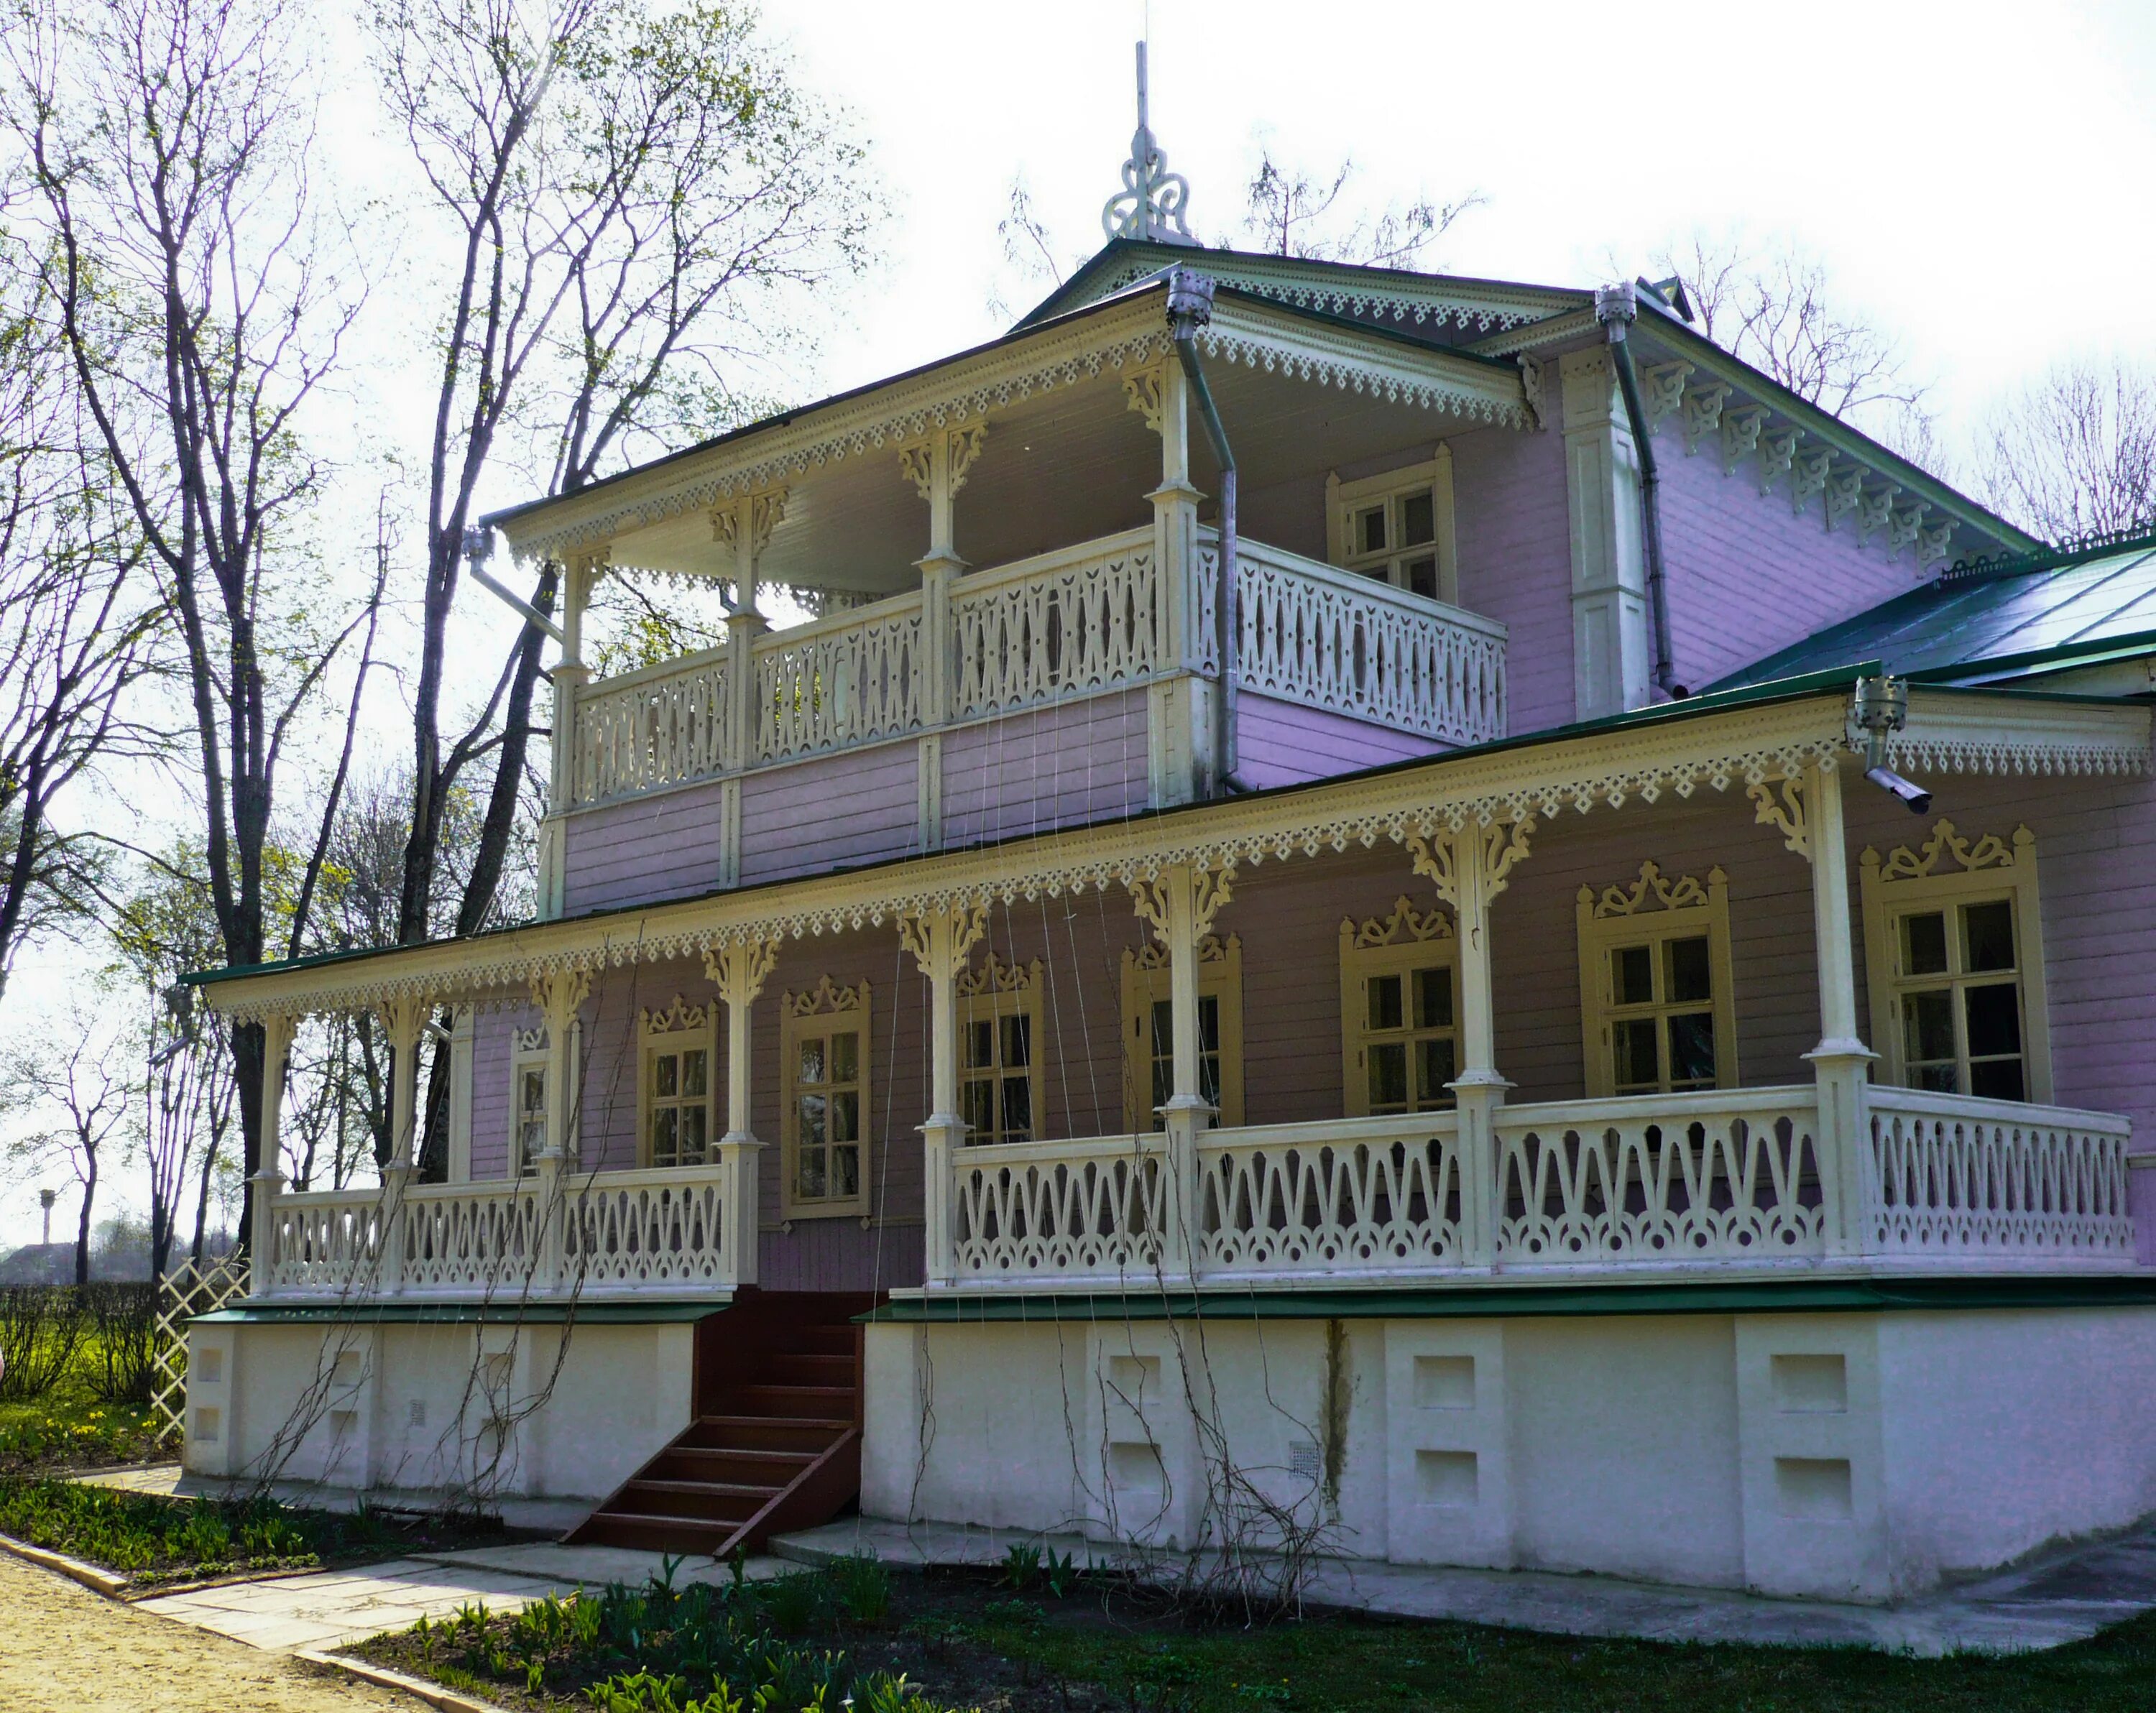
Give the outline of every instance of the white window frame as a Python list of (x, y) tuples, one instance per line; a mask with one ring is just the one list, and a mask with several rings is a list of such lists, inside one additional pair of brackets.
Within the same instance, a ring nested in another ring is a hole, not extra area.
[[(536, 1176), (537, 1153), (545, 1148), (547, 1122), (552, 1105), (551, 1058), (544, 1025), (532, 1029), (516, 1029), (512, 1033), (511, 1071), (510, 1085), (508, 1167), (511, 1178)], [(522, 1101), (527, 1070), (538, 1074), (542, 1102), (536, 1117), (538, 1150), (527, 1150), (525, 1130), (526, 1117)]]
[[(1876, 1081), (1905, 1086), (1907, 1076), (1901, 996), (1910, 989), (1962, 985), (1963, 976), (1904, 976), (1901, 919), (1911, 914), (1939, 911), (1948, 916), (1950, 947), (1962, 905), (2004, 900), (2012, 905), (2026, 1100), (2045, 1105), (2054, 1100), (2040, 890), (2035, 837), (2025, 825), (2017, 826), (2010, 840), (1989, 833), (1973, 841), (1960, 837), (1952, 820), (1942, 817), (1922, 845), (1898, 847), (1885, 855), (1867, 847), (1860, 860), (1866, 970)], [(1957, 1003), (1954, 1016), (1958, 1074), (1966, 1090), (1969, 1065), (1964, 1012)], [(1958, 951), (1950, 956), (1950, 969), (1959, 962)]]
[[(808, 1218), (870, 1216), (873, 1170), (871, 1073), (873, 1054), (871, 991), (866, 978), (850, 986), (838, 984), (827, 973), (807, 992), (785, 992), (782, 997), (781, 1218), (787, 1223)], [(799, 1105), (803, 1085), (798, 1081), (798, 1044), (803, 1038), (851, 1028), (859, 1036), (856, 1078), (844, 1086), (857, 1093), (859, 1160), (855, 1195), (808, 1198), (798, 1194), (801, 1146)]]
[[(1451, 454), (1448, 446), (1440, 443), (1428, 460), (1379, 474), (1343, 482), (1336, 473), (1327, 474), (1327, 554), (1332, 565), (1374, 577), (1407, 593), (1404, 562), (1434, 553), (1437, 562), (1437, 599), (1450, 606), (1460, 603)], [(1432, 493), (1434, 539), (1411, 547), (1399, 546), (1399, 502), (1403, 496), (1425, 487)], [(1364, 553), (1357, 550), (1358, 533), (1353, 526), (1359, 515), (1380, 504), (1385, 507), (1388, 547), (1383, 552)]]
[(1697, 1003), (1661, 999), (1650, 1011), (1615, 1003), (1610, 954), (1621, 946), (1645, 942), (1651, 946), (1657, 984), (1666, 978), (1666, 943), (1704, 934), (1708, 941), (1711, 994), (1708, 1003), (1715, 1033), (1716, 1088), (1738, 1087), (1739, 1069), (1726, 874), (1717, 864), (1703, 882), (1693, 875), (1665, 880), (1660, 864), (1644, 861), (1635, 880), (1597, 889), (1583, 885), (1576, 898), (1584, 1084), (1589, 1098), (1614, 1097), (1614, 1029), (1618, 1013), (1656, 1017), (1661, 1091), (1668, 1092), (1670, 1064), (1666, 1018), (1671, 1013), (1697, 1010)]
[[(642, 1168), (682, 1169), (716, 1163), (719, 1135), (717, 1004), (690, 1005), (678, 994), (669, 1010), (640, 1010), (637, 1121), (637, 1160)], [(703, 1111), (705, 1143), (701, 1159), (689, 1161), (681, 1152), (678, 1123), (675, 1158), (669, 1162), (658, 1161), (654, 1135), (656, 1114), (662, 1105), (683, 1113), (701, 1105)], [(656, 1063), (661, 1056), (701, 1049), (706, 1058), (705, 1091), (701, 1098), (680, 1095), (661, 1099), (657, 1091)]]
[[(958, 1010), (960, 1110), (968, 1120), (968, 1145), (1044, 1140), (1042, 1062), (1044, 1045), (1040, 1003), (1044, 964), (1038, 959), (1027, 965), (1002, 963), (991, 948), (984, 967), (961, 971), (955, 983)], [(1009, 1135), (1001, 1086), (1013, 1079), (1002, 1060), (1004, 1044), (1003, 1022), (1014, 1017), (1024, 1018), (1029, 1039), (1029, 1059), (1024, 1069), (1030, 1122), (1024, 1136)], [(974, 1108), (973, 1087), (985, 1083), (991, 1088), (999, 1127), (986, 1131), (972, 1127), (970, 1116)], [(972, 1064), (972, 1044), (976, 1027), (983, 1022), (990, 1025), (994, 1063), (985, 1066)]]
[[(1171, 977), (1168, 953), (1151, 939), (1142, 949), (1126, 948), (1122, 955), (1122, 1027), (1126, 1127), (1133, 1133), (1156, 1131), (1163, 1127), (1152, 1098), (1153, 1060), (1148, 1032), (1154, 1004), (1171, 998)], [(1199, 999), (1214, 998), (1219, 1021), (1220, 1100), (1216, 1122), (1224, 1127), (1240, 1127), (1245, 1122), (1242, 972), (1240, 936), (1205, 936), (1198, 945)]]
[[(1368, 1051), (1374, 1036), (1383, 1034), (1387, 1044), (1396, 1039), (1409, 1046), (1409, 1112), (1448, 1110), (1457, 1105), (1450, 1086), (1418, 1095), (1414, 1089), (1416, 1040), (1435, 1033), (1448, 1034), (1453, 1044), (1455, 1078), (1460, 1066), (1461, 1000), (1456, 942), (1451, 921), (1440, 906), (1419, 912), (1407, 897), (1400, 896), (1390, 917), (1341, 921), (1339, 939), (1343, 1090), (1343, 1108), (1346, 1116), (1370, 1116)], [(1416, 1027), (1412, 1021), (1412, 984), (1403, 981), (1403, 1026), (1398, 1030), (1374, 1031), (1368, 1022), (1368, 982), (1375, 977), (1401, 976), (1435, 966), (1446, 969), (1450, 987), (1452, 1023), (1443, 1030)]]

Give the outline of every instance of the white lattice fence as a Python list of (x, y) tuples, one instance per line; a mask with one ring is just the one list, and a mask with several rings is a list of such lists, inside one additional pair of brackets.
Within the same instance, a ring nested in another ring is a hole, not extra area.
[(1244, 688), (1463, 746), (1504, 736), (1506, 726), (1506, 639), (1502, 626), (1399, 592), (1380, 582), (1253, 546), (1239, 546), (1239, 674)]
[(905, 608), (871, 618), (854, 613), (759, 639), (755, 652), (757, 722), (753, 753), (766, 760), (834, 750), (919, 728), (921, 724), (922, 623), (917, 594)]
[(1083, 556), (1057, 556), (962, 579), (953, 592), (952, 620), (957, 654), (956, 708), (961, 718), (1019, 707), (1138, 679), (1165, 665), (1168, 617), (1149, 531), (1091, 545)]
[(1496, 1126), (1497, 1249), (1500, 1264), (1552, 1264), (1817, 1256), (1825, 1254), (1825, 1221), (1813, 1102), (1784, 1090), (1634, 1097), (1595, 1104), (1593, 1110), (1501, 1108)]
[(1977, 1257), (2073, 1254), (2118, 1260), (2131, 1260), (2136, 1244), (2128, 1205), (2127, 1123), (2098, 1115), (1880, 1087), (1871, 1091), (1873, 1183), (1876, 1198), (1869, 1237), (1879, 1254)]
[(1218, 1132), (1205, 1136), (1200, 1150), (1198, 1254), (1200, 1268), (1224, 1272), (1250, 1270), (1430, 1269), (1459, 1264), (1462, 1182), (1454, 1114), (1426, 1114), (1310, 1126), (1292, 1140), (1236, 1141), (1246, 1132)]
[(676, 664), (661, 675), (640, 675), (637, 680), (579, 699), (576, 716), (576, 802), (588, 803), (718, 774), (724, 769), (731, 719), (726, 660), (720, 655), (690, 664)]
[(730, 1283), (729, 1259), (725, 1254), (721, 1186), (714, 1177), (690, 1177), (675, 1170), (600, 1174), (571, 1193), (564, 1237), (565, 1264), (588, 1290), (680, 1285), (712, 1285)]
[(214, 1312), (247, 1292), (249, 1272), (247, 1258), (237, 1254), (198, 1265), (191, 1259), (183, 1261), (158, 1282), (152, 1362), (152, 1408), (162, 1423), (159, 1438), (184, 1437), (187, 1323), (194, 1316)]
[(1109, 1277), (1153, 1271), (1160, 1259), (1160, 1236), (1166, 1219), (1164, 1175), (1159, 1139), (1149, 1137), (1107, 1139), (1057, 1144), (1029, 1143), (960, 1149), (954, 1164), (951, 1226), (955, 1274), (961, 1279)]

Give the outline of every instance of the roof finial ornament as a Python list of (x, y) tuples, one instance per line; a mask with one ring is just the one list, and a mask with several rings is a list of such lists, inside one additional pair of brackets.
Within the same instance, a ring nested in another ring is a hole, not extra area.
[(1187, 226), (1184, 213), (1188, 194), (1188, 183), (1182, 175), (1168, 172), (1166, 156), (1152, 134), (1148, 124), (1147, 44), (1142, 39), (1137, 45), (1137, 126), (1132, 138), (1131, 156), (1122, 167), (1123, 189), (1104, 206), (1101, 222), (1106, 236), (1193, 246), (1198, 242)]

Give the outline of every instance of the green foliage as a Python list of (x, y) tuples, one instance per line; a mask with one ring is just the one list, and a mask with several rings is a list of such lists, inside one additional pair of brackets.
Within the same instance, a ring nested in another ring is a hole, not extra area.
[(1042, 1560), (1041, 1548), (1035, 1544), (1014, 1543), (1008, 1550), (1001, 1568), (1001, 1577), (1004, 1586), (1020, 1593), (1029, 1592), (1040, 1579)]
[(342, 1520), (308, 1513), (295, 1513), (268, 1500), (227, 1505), (175, 1500), (55, 1480), (0, 1478), (0, 1532), (92, 1562), (142, 1580), (320, 1562), (322, 1551), (340, 1543)]
[(871, 1626), (881, 1623), (888, 1613), (891, 1598), (889, 1571), (872, 1556), (841, 1557), (829, 1567), (829, 1575), (846, 1619), (855, 1624)]

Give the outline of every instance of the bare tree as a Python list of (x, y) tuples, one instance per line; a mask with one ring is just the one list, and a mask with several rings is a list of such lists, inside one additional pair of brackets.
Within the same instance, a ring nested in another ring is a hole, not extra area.
[[(326, 592), (294, 547), (325, 472), (302, 441), (303, 414), (334, 362), (362, 295), (340, 233), (320, 210), (309, 167), (316, 81), (302, 46), (309, 19), (278, 0), (49, 0), (10, 22), (5, 110), (38, 202), (42, 274), (71, 371), (185, 650), (184, 692), (199, 764), (202, 858), (225, 963), (259, 964), (268, 952), (264, 864), (284, 748), (367, 614), (322, 620), (314, 605)], [(248, 1172), (258, 1162), (263, 1031), (249, 1024), (230, 1031)]]
[(1342, 202), (1358, 170), (1349, 158), (1328, 174), (1280, 164), (1267, 147), (1247, 187), (1243, 233), (1258, 249), (1284, 256), (1397, 269), (1413, 269), (1464, 214), (1487, 202), (1480, 192), (1446, 203), (1422, 195), (1404, 203), (1390, 203), (1374, 211)]
[(2156, 371), (2123, 360), (2084, 360), (2062, 363), (1994, 409), (1986, 423), (1979, 456), (1980, 479), (1989, 502), (2034, 532), (2057, 541), (2156, 530)]
[[(380, 0), (371, 19), (386, 95), (461, 256), (446, 305), (427, 468), (426, 563), (409, 819), (396, 938), (420, 939), (434, 919), (446, 808), (467, 768), (493, 756), (479, 844), (457, 906), (455, 931), (475, 932), (492, 909), (528, 764), (541, 636), (526, 627), (461, 734), (445, 740), (442, 708), (449, 628), (475, 494), (507, 435), (522, 439), (531, 473), (548, 494), (574, 492), (639, 449), (724, 427), (753, 405), (739, 369), (783, 347), (798, 319), (799, 290), (859, 269), (871, 204), (862, 186), (862, 155), (756, 36), (752, 16), (701, 0), (654, 11), (625, 0)], [(559, 570), (549, 564), (536, 577), (531, 604), (551, 613)]]
[(17, 1166), (39, 1169), (56, 1161), (66, 1164), (81, 1188), (74, 1270), (77, 1285), (89, 1284), (95, 1198), (100, 1185), (107, 1144), (126, 1120), (134, 1087), (118, 1033), (87, 1008), (79, 1008), (56, 1029), (22, 1037), (1, 1068), (6, 1106), (18, 1113), (46, 1115), (57, 1121), (25, 1132), (9, 1148)]
[(1759, 249), (1737, 232), (1714, 237), (1697, 230), (1688, 238), (1664, 246), (1654, 258), (1656, 270), (1681, 282), (1705, 335), (1803, 398), (1916, 456), (1933, 447), (1928, 384), (1912, 376), (1902, 344), (1865, 318), (1845, 313), (1831, 302), (1826, 269), (1818, 259), (1789, 242)]

